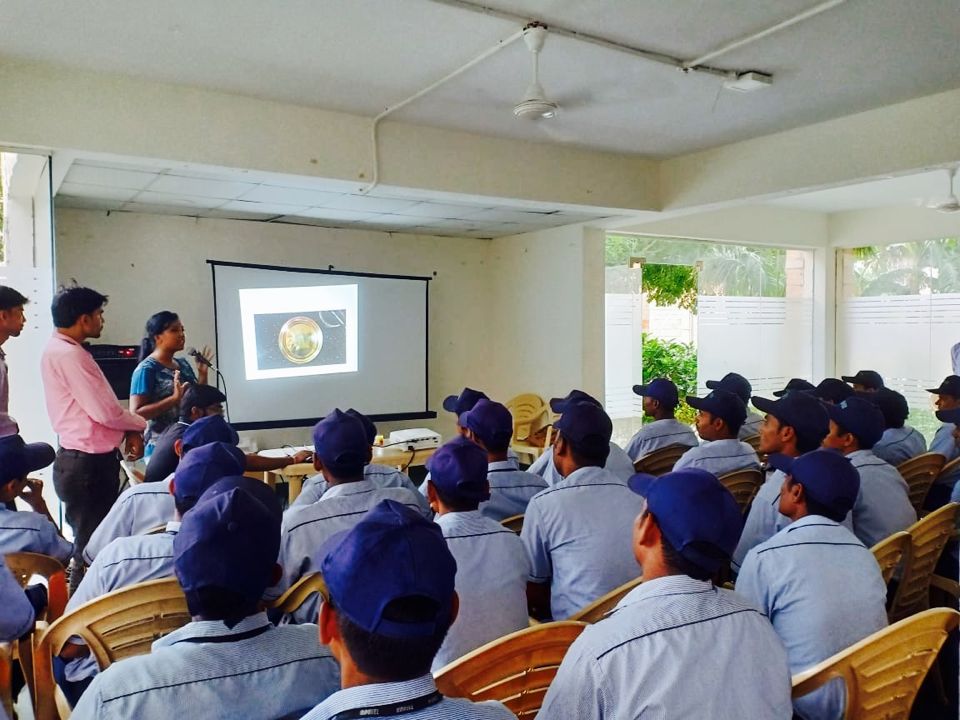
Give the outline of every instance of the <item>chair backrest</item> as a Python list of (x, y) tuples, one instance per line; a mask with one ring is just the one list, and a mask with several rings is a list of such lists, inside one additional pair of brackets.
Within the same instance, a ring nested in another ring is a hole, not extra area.
[(583, 622), (562, 621), (535, 625), (518, 631), (486, 644), (442, 668), (435, 676), (437, 688), (445, 696), (466, 698), (473, 701), (496, 700), (504, 703), (518, 718), (533, 717), (541, 707), (546, 692), (568, 648), (587, 625)]
[(522, 530), (524, 518), (524, 514), (513, 515), (502, 520), (501, 523), (506, 528), (511, 530), (519, 535)]
[(690, 447), (685, 445), (673, 444), (656, 450), (633, 463), (636, 472), (659, 476), (671, 471), (677, 461)]
[(513, 398), (504, 404), (510, 411), (513, 417), (514, 430), (512, 442), (523, 442), (550, 423), (550, 408), (543, 398), (533, 393), (524, 393)]
[(909, 556), (888, 611), (888, 617), (892, 623), (929, 607), (929, 587), (936, 565), (947, 542), (955, 533), (955, 524), (960, 505), (956, 503), (949, 503), (918, 521), (906, 529), (912, 538)]
[(299, 609), (309, 597), (318, 593), (326, 597), (327, 588), (320, 572), (312, 572), (302, 577), (290, 587), (277, 599), (269, 603), (268, 607), (279, 610), (286, 614), (292, 613)]
[(942, 482), (950, 478), (960, 478), (960, 457), (959, 457), (945, 464), (941, 469), (937, 477), (937, 481)]
[(757, 434), (749, 435), (741, 440), (746, 443), (752, 447), (755, 452), (760, 453), (760, 436), (757, 432)]
[(908, 492), (910, 500), (915, 510), (920, 514), (925, 499), (929, 491), (945, 464), (945, 457), (938, 453), (925, 453), (909, 459), (897, 466), (898, 471), (906, 482), (908, 486)]
[(888, 584), (899, 566), (908, 559), (911, 545), (911, 535), (904, 530), (893, 534), (874, 545), (871, 550), (880, 568), (884, 583)]
[(41, 554), (29, 552), (7, 553), (4, 557), (5, 563), (22, 587), (26, 587), (31, 576), (39, 575), (45, 578), (48, 584), (48, 606), (43, 616), (37, 619), (52, 621), (56, 620), (62, 615), (67, 603), (67, 588), (65, 568), (59, 561), (54, 558)]
[(719, 480), (732, 494), (740, 507), (742, 512), (746, 512), (763, 481), (763, 476), (760, 470), (755, 468), (747, 468), (720, 475)]
[(638, 577), (618, 587), (599, 598), (571, 616), (569, 620), (585, 622), (591, 624), (600, 620), (618, 604), (620, 600), (634, 588), (642, 582), (642, 577)]
[(907, 720), (919, 688), (949, 633), (957, 627), (960, 613), (950, 608), (937, 608), (917, 614), (879, 631), (808, 670), (793, 676), (793, 698), (806, 695), (834, 678), (842, 678), (846, 685), (846, 709), (843, 717), (847, 720)]

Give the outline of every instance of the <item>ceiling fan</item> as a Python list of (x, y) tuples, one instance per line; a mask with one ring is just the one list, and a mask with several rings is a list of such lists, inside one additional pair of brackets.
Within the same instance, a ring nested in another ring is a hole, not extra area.
[(528, 49), (532, 53), (533, 67), (532, 80), (527, 87), (522, 101), (514, 106), (514, 114), (519, 118), (531, 120), (543, 120), (555, 117), (559, 108), (557, 103), (548, 99), (539, 80), (539, 57), (547, 36), (547, 26), (538, 22), (532, 22), (523, 29), (523, 39)]
[(949, 182), (949, 194), (947, 199), (934, 201), (928, 204), (927, 208), (935, 210), (944, 213), (953, 213), (960, 212), (960, 201), (954, 188), (954, 182), (958, 168), (955, 167), (948, 170)]

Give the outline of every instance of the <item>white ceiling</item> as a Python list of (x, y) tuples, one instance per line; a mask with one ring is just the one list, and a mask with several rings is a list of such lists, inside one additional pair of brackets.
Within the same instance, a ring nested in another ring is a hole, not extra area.
[(564, 206), (542, 205), (421, 192), (387, 186), (376, 187), (368, 197), (350, 193), (357, 184), (296, 176), (157, 163), (86, 158), (73, 161), (56, 195), (56, 207), (182, 215), (191, 217), (222, 218), (302, 224), (455, 237), (494, 238), (600, 219), (597, 214), (585, 214)]
[[(514, 119), (511, 110), (528, 83), (529, 57), (523, 43), (514, 44), (393, 117), (399, 120), (532, 140), (566, 143), (615, 151), (669, 156), (804, 125), (960, 86), (960, 3), (955, 0), (850, 0), (829, 11), (710, 62), (725, 69), (773, 72), (774, 86), (748, 95), (722, 90), (718, 77), (683, 73), (621, 53), (555, 35), (548, 40), (541, 62), (543, 87), (561, 106), (561, 115), (551, 123), (530, 124)], [(523, 24), (421, 0), (287, 0), (281, 4), (252, 0), (143, 0), (71, 2), (67, 0), (2, 0), (3, 36), (0, 57), (32, 60), (370, 115), (416, 92), (515, 31)], [(811, 7), (816, 0), (482, 0), (487, 4), (540, 20), (689, 59)]]

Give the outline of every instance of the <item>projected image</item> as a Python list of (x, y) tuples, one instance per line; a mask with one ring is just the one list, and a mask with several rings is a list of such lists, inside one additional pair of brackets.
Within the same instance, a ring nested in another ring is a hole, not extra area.
[(357, 285), (239, 289), (245, 374), (248, 380), (353, 372), (357, 370), (357, 340), (358, 336)]

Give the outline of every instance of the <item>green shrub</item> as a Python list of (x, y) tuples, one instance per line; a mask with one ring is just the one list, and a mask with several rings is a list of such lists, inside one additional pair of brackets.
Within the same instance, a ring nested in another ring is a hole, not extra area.
[[(643, 333), (642, 339), (643, 381), (647, 383), (658, 377), (670, 378), (677, 385), (681, 401), (676, 412), (677, 419), (688, 424), (693, 423), (696, 412), (681, 399), (685, 396), (695, 394), (697, 382), (697, 352), (695, 347), (690, 344), (661, 340)], [(644, 419), (645, 423), (650, 421), (649, 417)]]

